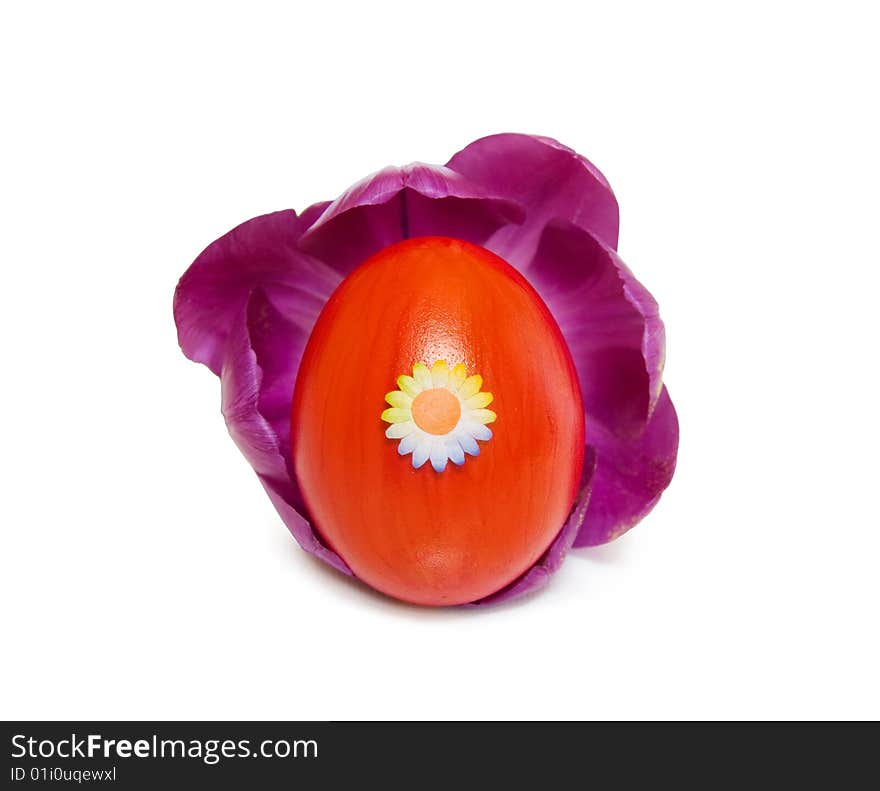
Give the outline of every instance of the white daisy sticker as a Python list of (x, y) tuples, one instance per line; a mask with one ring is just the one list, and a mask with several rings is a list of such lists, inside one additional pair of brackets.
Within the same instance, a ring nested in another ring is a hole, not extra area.
[(391, 424), (384, 432), (389, 439), (400, 439), (397, 452), (402, 455), (412, 454), (412, 466), (418, 470), (430, 459), (435, 472), (444, 472), (448, 459), (458, 466), (464, 464), (465, 455), (478, 456), (480, 451), (476, 440), (487, 441), (493, 437), (488, 425), (496, 420), (496, 413), (486, 408), (494, 399), (491, 393), (481, 391), (482, 377), (476, 374), (468, 376), (464, 364), (458, 364), (450, 369), (445, 360), (438, 360), (429, 368), (422, 361), (413, 365), (413, 376), (402, 375), (397, 378), (398, 390), (390, 392), (384, 396), (390, 407), (382, 412), (381, 419)]

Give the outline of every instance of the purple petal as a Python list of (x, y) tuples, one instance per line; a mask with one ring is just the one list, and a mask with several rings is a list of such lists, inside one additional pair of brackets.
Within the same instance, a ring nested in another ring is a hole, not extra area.
[[(591, 505), (577, 544), (600, 543), (621, 534), (650, 510), (672, 478), (677, 451), (678, 435), (676, 415), (661, 382), (665, 357), (665, 333), (656, 302), (614, 252), (585, 231), (568, 223), (552, 222), (544, 229), (530, 272), (531, 280), (550, 308), (569, 346), (578, 374), (586, 415), (586, 443), (596, 449), (598, 458)], [(663, 415), (657, 415), (661, 398), (665, 398)]]
[[(310, 329), (307, 306), (294, 322), (284, 316), (260, 289), (252, 293), (245, 310), (229, 333), (226, 357), (221, 368), (221, 407), (231, 436), (254, 469), (282, 519), (301, 546), (346, 573), (351, 573), (344, 562), (323, 544), (310, 526), (300, 492), (291, 473), (290, 450), (290, 413), (293, 382)], [(294, 295), (286, 294), (288, 308), (293, 303)]]
[(317, 317), (310, 302), (296, 303), (301, 295), (294, 291), (279, 295), (276, 290), (276, 299), (283, 298), (282, 310), (261, 290), (255, 290), (248, 303), (246, 317), (248, 339), (261, 375), (256, 411), (266, 420), (276, 440), (278, 453), (285, 465), (278, 478), (295, 487), (288, 498), (293, 506), (305, 514), (305, 507), (293, 476), (290, 447), (292, 397), (297, 371), (312, 327)]
[(595, 451), (588, 447), (585, 456), (579, 491), (570, 515), (560, 532), (543, 556), (526, 572), (522, 576), (499, 591), (485, 598), (464, 606), (472, 607), (495, 604), (510, 600), (535, 591), (545, 586), (551, 577), (559, 568), (581, 529), (588, 512), (596, 463)]
[(635, 436), (641, 433), (653, 410), (660, 393), (665, 355), (665, 333), (656, 303), (613, 250), (601, 244), (590, 233), (568, 223), (553, 221), (545, 227), (529, 271), (530, 280), (550, 308), (565, 338), (577, 369), (588, 422), (598, 420), (615, 433), (625, 436)]
[(501, 227), (484, 245), (526, 274), (545, 224), (556, 218), (568, 221), (591, 232), (606, 245), (616, 249), (619, 223), (618, 206), (607, 180), (588, 160), (551, 138), (517, 134), (499, 134), (477, 140), (453, 156), (446, 167), (466, 176), (495, 195), (513, 200), (525, 208), (527, 217), (520, 225)]
[(174, 310), (180, 343), (187, 356), (208, 366), (221, 378), (221, 408), (231, 436), (254, 469), (286, 525), (302, 547), (349, 574), (346, 564), (324, 545), (310, 527), (302, 498), (294, 479), (290, 457), (290, 414), (293, 386), (303, 349), (319, 312), (341, 278), (334, 270), (297, 250), (296, 243), (302, 232), (327, 208), (327, 203), (308, 208), (299, 218), (292, 210), (261, 216), (240, 225), (210, 245), (184, 274), (175, 293)]
[(294, 508), (290, 504), (284, 495), (276, 490), (273, 483), (261, 477), (264, 488), (280, 516), (300, 546), (305, 550), (339, 571), (350, 576), (354, 576), (347, 564), (334, 552), (323, 544), (307, 520)]
[(174, 298), (174, 312), (180, 346), (188, 358), (205, 364), (218, 376), (225, 356), (230, 328), (241, 313), (254, 286), (270, 289), (274, 284), (290, 285), (310, 297), (318, 310), (338, 283), (338, 275), (321, 263), (302, 254), (296, 247), (297, 240), (323, 206), (319, 205), (306, 210), (300, 218), (291, 209), (256, 217), (238, 226), (211, 244), (201, 253), (179, 281)]
[(652, 509), (671, 480), (675, 469), (679, 439), (678, 420), (667, 391), (664, 386), (652, 415), (643, 433), (635, 438), (624, 439), (597, 423), (587, 425), (587, 442), (596, 449), (597, 463), (592, 495), (583, 525), (575, 541), (575, 547), (600, 544), (613, 540), (635, 525)]
[(443, 167), (415, 163), (404, 167), (388, 167), (357, 183), (329, 206), (302, 237), (299, 244), (303, 250), (325, 262), (344, 276), (373, 253), (404, 239), (419, 236), (442, 235), (482, 244), (501, 226), (521, 221), (525, 213), (515, 202), (500, 199), (460, 174)]
[(226, 347), (226, 355), (220, 370), (221, 388), (221, 410), (231, 436), (255, 471), (262, 477), (281, 480), (287, 477), (284, 461), (279, 452), (279, 439), (269, 423), (257, 408), (262, 380), (262, 374), (247, 331), (245, 316), (243, 312), (230, 327)]

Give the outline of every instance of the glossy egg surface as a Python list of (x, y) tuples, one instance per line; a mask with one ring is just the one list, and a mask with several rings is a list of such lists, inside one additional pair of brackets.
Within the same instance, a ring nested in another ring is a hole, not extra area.
[(333, 293), (313, 329), (297, 375), (292, 414), (292, 449), (295, 474), (316, 531), (362, 580), (388, 595), (419, 604), (447, 605), (471, 602), (493, 594), (515, 580), (539, 559), (562, 528), (576, 495), (584, 454), (584, 416), (577, 378), (567, 346), (549, 310), (529, 283), (502, 259), (480, 247), (447, 237), (410, 238), (383, 250), (355, 269)]

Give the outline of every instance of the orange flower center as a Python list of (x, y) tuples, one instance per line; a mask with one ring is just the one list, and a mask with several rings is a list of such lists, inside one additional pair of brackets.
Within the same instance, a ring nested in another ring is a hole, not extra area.
[(413, 419), (418, 427), (429, 434), (438, 435), (446, 434), (456, 426), (461, 415), (461, 406), (458, 398), (445, 388), (436, 388), (423, 391), (416, 396), (412, 404), (412, 411)]

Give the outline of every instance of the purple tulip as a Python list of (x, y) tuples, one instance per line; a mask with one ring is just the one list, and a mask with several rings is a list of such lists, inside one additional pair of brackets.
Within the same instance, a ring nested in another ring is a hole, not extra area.
[(500, 601), (540, 587), (560, 565), (569, 547), (603, 544), (621, 535), (648, 514), (673, 476), (678, 446), (678, 419), (662, 379), (665, 351), (664, 327), (655, 301), (617, 255), (618, 206), (607, 180), (588, 160), (550, 138), (504, 133), (480, 139), (456, 153), (444, 167), (421, 164), (387, 168), (360, 181), (333, 202), (317, 203), (299, 214), (287, 209), (246, 221), (206, 247), (181, 278), (173, 302), (180, 346), (187, 357), (208, 366), (221, 379), (222, 411), (232, 437), (254, 469), (282, 519), (302, 547), (344, 573), (352, 574), (344, 561), (324, 544), (310, 523), (291, 462), (290, 421), (292, 393), (303, 350), (321, 308), (344, 277), (369, 256), (405, 238), (430, 235), (459, 238), (485, 247), (512, 264), (532, 283), (558, 322), (576, 366), (586, 414), (586, 457), (580, 493), (569, 518), (550, 548), (530, 570), (499, 592), (474, 604)]

